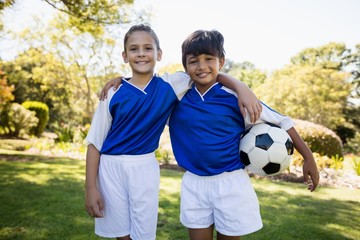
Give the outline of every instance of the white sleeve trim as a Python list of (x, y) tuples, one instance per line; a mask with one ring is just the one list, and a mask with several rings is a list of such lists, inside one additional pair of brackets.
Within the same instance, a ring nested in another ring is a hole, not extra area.
[(163, 80), (169, 83), (172, 87), (175, 93), (179, 100), (183, 99), (182, 98), (185, 94), (191, 87), (192, 86), (192, 82), (190, 78), (185, 72), (180, 72), (180, 71), (173, 74), (165, 73), (164, 75), (160, 76)]
[(263, 123), (268, 122), (276, 125), (279, 126), (286, 131), (293, 127), (294, 127), (295, 124), (291, 118), (287, 116), (281, 114), (273, 110), (264, 104), (262, 102), (262, 111), (260, 117), (255, 123), (251, 123), (249, 114), (248, 112), (246, 113), (245, 124), (246, 129), (248, 129), (254, 125), (261, 123)]
[(104, 101), (100, 101), (96, 110), (93, 116), (91, 126), (86, 138), (87, 144), (93, 144), (98, 151), (100, 151), (109, 131), (111, 127), (112, 119), (112, 117), (109, 110), (109, 105), (112, 98), (117, 90), (120, 89), (121, 85), (120, 86), (115, 92), (112, 87), (108, 92), (108, 97)]

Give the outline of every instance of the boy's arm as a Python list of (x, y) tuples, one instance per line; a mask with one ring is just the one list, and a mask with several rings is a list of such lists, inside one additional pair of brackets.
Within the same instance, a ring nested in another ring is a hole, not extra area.
[(247, 85), (240, 81), (227, 74), (223, 73), (219, 73), (217, 80), (219, 82), (225, 86), (233, 90), (237, 93), (238, 97), (239, 105), (241, 112), (245, 119), (246, 113), (245, 108), (246, 108), (250, 117), (251, 122), (256, 122), (259, 118), (262, 110), (262, 106), (260, 102), (256, 96)]
[[(308, 185), (308, 190), (312, 191), (311, 192), (315, 190), (319, 182), (319, 174), (315, 160), (311, 151), (298, 133), (294, 127), (293, 127), (288, 130), (287, 131), (292, 140), (297, 151), (302, 155), (304, 159), (303, 170), (303, 177), (304, 183)], [(311, 181), (310, 182), (309, 175), (311, 179)]]
[[(219, 73), (217, 80), (219, 82), (225, 86), (233, 90), (237, 93), (239, 102), (239, 106), (242, 114), (245, 119), (246, 115), (245, 107), (250, 115), (251, 122), (255, 122), (260, 116), (262, 110), (262, 106), (260, 102), (254, 93), (250, 89), (247, 85), (225, 73)], [(100, 94), (100, 100), (103, 100), (107, 98), (107, 93), (110, 88), (113, 87), (116, 89), (120, 86), (121, 82), (121, 76), (108, 81), (105, 85)]]
[(120, 77), (117, 77), (107, 82), (101, 92), (100, 95), (99, 99), (102, 101), (106, 99), (107, 98), (107, 94), (110, 88), (113, 87), (115, 91), (120, 85), (121, 84), (121, 80), (122, 76), (118, 76)]
[(97, 185), (97, 180), (98, 170), (99, 164), (100, 154), (93, 144), (89, 144), (87, 149), (86, 162), (86, 180), (85, 185), (86, 195), (86, 199), (85, 204), (86, 210), (90, 216), (95, 217), (103, 217), (102, 212), (104, 205), (102, 198), (98, 190)]

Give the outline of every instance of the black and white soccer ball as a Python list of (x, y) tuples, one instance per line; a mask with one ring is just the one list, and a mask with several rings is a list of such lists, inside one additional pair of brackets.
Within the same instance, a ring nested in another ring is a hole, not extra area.
[(294, 151), (294, 145), (288, 133), (283, 129), (274, 125), (266, 123), (262, 123), (253, 126), (242, 135), (240, 142), (240, 156), (241, 160), (249, 171), (257, 175), (264, 176), (272, 176), (280, 173), (289, 167), (291, 158)]

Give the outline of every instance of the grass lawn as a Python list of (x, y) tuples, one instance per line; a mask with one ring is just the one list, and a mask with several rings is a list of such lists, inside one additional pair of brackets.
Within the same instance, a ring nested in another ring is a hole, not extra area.
[[(93, 228), (93, 219), (88, 216), (84, 209), (84, 184), (85, 162), (66, 158), (52, 158), (33, 155), (19, 154), (19, 152), (0, 151), (0, 239), (50, 239), (54, 240), (85, 239), (102, 239), (94, 235)], [(263, 229), (256, 233), (241, 238), (244, 240), (257, 239), (274, 239), (278, 240), (301, 239), (327, 239), (360, 239), (360, 191), (346, 188), (337, 189), (320, 187), (313, 193), (308, 192), (305, 186), (301, 184), (252, 179), (254, 186), (259, 198), (264, 225)], [(157, 239), (162, 240), (178, 240), (187, 239), (187, 231), (179, 222), (179, 192), (182, 173), (171, 170), (161, 170), (161, 183), (159, 217)]]

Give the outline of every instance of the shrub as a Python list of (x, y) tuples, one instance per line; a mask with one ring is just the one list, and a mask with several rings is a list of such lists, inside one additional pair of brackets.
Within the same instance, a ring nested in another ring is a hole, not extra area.
[(2, 114), (1, 118), (4, 125), (3, 125), (5, 129), (4, 129), (7, 135), (15, 137), (23, 137), (29, 134), (31, 128), (32, 128), (37, 125), (39, 120), (38, 119), (33, 111), (28, 110), (21, 105), (17, 103), (11, 103), (6, 110), (2, 112)]
[(337, 158), (343, 158), (342, 143), (340, 139), (336, 134), (336, 133), (329, 129), (321, 125), (315, 124), (307, 121), (299, 120), (294, 120), (296, 124), (296, 129), (312, 151), (318, 153), (322, 156), (326, 156), (330, 158), (334, 157)]
[(34, 111), (36, 116), (39, 120), (38, 124), (30, 130), (30, 134), (40, 137), (41, 135), (44, 131), (47, 123), (49, 119), (49, 110), (48, 106), (44, 103), (36, 101), (27, 101), (22, 103), (22, 106), (31, 111)]
[(360, 175), (360, 157), (355, 157), (355, 155), (352, 159), (352, 166), (355, 172), (359, 177)]
[(74, 142), (75, 132), (76, 134), (75, 127), (74, 127), (68, 124), (62, 123), (60, 125), (57, 123), (52, 126), (57, 136), (58, 137), (54, 140), (57, 142)]
[(344, 147), (348, 153), (349, 152), (355, 154), (360, 154), (360, 132), (357, 132), (353, 138), (349, 139), (348, 140)]

